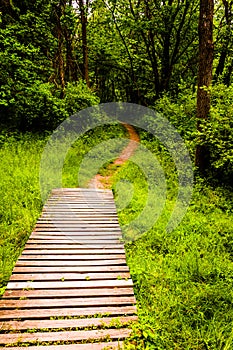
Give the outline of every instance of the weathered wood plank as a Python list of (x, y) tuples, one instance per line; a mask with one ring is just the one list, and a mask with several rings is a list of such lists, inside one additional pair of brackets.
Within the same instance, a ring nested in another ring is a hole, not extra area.
[[(116, 342), (112, 341), (113, 342), (98, 343), (78, 344), (72, 345), (74, 344), (68, 345), (59, 345), (39, 346), (30, 346), (30, 350), (123, 350), (123, 342), (119, 341)], [(12, 347), (7, 347), (7, 350), (25, 350), (25, 347), (16, 347), (18, 348)]]
[(17, 331), (17, 330), (42, 329), (55, 329), (80, 328), (80, 329), (90, 327), (98, 327), (103, 325), (107, 326), (116, 324), (124, 327), (128, 325), (133, 322), (136, 322), (138, 318), (137, 316), (123, 316), (119, 317), (105, 317), (101, 318), (73, 319), (49, 320), (33, 320), (0, 322), (0, 331), (10, 330)]
[(124, 259), (114, 259), (110, 260), (106, 259), (94, 260), (80, 260), (76, 259), (76, 260), (57, 261), (50, 259), (52, 260), (19, 260), (17, 261), (16, 266), (97, 266), (118, 265), (126, 265), (126, 260)]
[(21, 300), (0, 300), (0, 309), (4, 309), (8, 308), (8, 310), (16, 308), (19, 309), (47, 308), (58, 307), (81, 307), (88, 306), (86, 307), (99, 306), (113, 306), (111, 305), (122, 306), (131, 305), (136, 303), (135, 297), (131, 296), (130, 297), (120, 296), (115, 297), (108, 297), (78, 298), (71, 298), (65, 297), (67, 298), (51, 299), (43, 299)]
[(102, 306), (100, 307), (86, 307), (74, 308), (76, 307), (68, 308), (57, 308), (39, 309), (29, 310), (1, 310), (0, 317), (1, 320), (25, 319), (41, 319), (51, 317), (64, 317), (73, 316), (71, 317), (80, 316), (85, 316), (104, 315), (102, 316), (110, 315), (114, 316), (127, 315), (131, 315), (136, 314), (136, 306), (121, 306), (123, 307), (117, 306), (112, 307), (110, 306)]
[(41, 239), (48, 237), (49, 240), (51, 238), (54, 239), (58, 238), (61, 239), (60, 236), (65, 238), (66, 239), (72, 239), (72, 236), (79, 237), (81, 238), (79, 239), (84, 239), (88, 238), (90, 239), (94, 238), (98, 239), (100, 236), (100, 239), (105, 237), (105, 239), (110, 239), (113, 237), (121, 237), (122, 235), (121, 231), (107, 231), (103, 233), (102, 231), (89, 231), (87, 230), (75, 232), (76, 231), (68, 231), (59, 230), (55, 231), (43, 231), (39, 232), (35, 231), (31, 234), (30, 239), (36, 238), (37, 237)]
[[(90, 249), (88, 250), (97, 249), (121, 249), (122, 247), (121, 243), (104, 243), (96, 242), (98, 243), (85, 241), (80, 242), (76, 240), (75, 239), (74, 244), (80, 245), (80, 250), (85, 249)], [(61, 249), (63, 253), (63, 254), (67, 252), (68, 248), (62, 247), (60, 248), (57, 244), (57, 249)], [(48, 250), (51, 249), (56, 249), (55, 246), (50, 248), (49, 246), (47, 247), (46, 248), (41, 246), (40, 248), (43, 249), (45, 249), (44, 248)], [(39, 248), (30, 247), (30, 249), (34, 249), (36, 250)], [(52, 244), (54, 243), (50, 241), (48, 244)], [(72, 244), (70, 249), (72, 250)], [(76, 249), (78, 248), (73, 248)]]
[(12, 282), (10, 281), (7, 286), (7, 289), (50, 289), (57, 288), (55, 289), (64, 288), (82, 288), (113, 287), (132, 287), (133, 285), (132, 280), (130, 279), (128, 280), (108, 280), (98, 281), (100, 280), (93, 281), (87, 280), (89, 281), (61, 281), (53, 282), (49, 281), (43, 282), (44, 281), (36, 282)]
[(33, 342), (37, 341), (39, 342), (62, 341), (74, 341), (89, 340), (91, 343), (91, 340), (106, 339), (122, 340), (129, 336), (131, 332), (131, 330), (124, 328), (120, 329), (110, 329), (98, 330), (76, 331), (50, 332), (32, 333), (0, 334), (0, 344), (12, 344), (17, 343), (15, 344), (26, 342)]
[(43, 231), (41, 232), (36, 232), (31, 235), (30, 240), (33, 239), (64, 239), (72, 241), (79, 239), (81, 241), (89, 240), (90, 241), (107, 241), (111, 240), (112, 243), (121, 241), (122, 239), (120, 232), (107, 232), (104, 234), (97, 234), (101, 232), (90, 232), (82, 231), (78, 232), (62, 231)]
[(100, 219), (96, 219), (88, 217), (89, 218), (63, 218), (59, 219), (54, 217), (50, 219), (48, 218), (43, 217), (40, 219), (38, 219), (37, 223), (40, 224), (47, 224), (47, 223), (55, 225), (58, 224), (74, 224), (87, 223), (92, 225), (93, 224), (112, 224), (116, 225), (118, 224), (118, 220), (114, 219), (108, 219), (110, 218), (103, 219), (105, 218)]
[(30, 272), (37, 273), (70, 273), (74, 272), (76, 273), (80, 273), (105, 272), (109, 272), (107, 273), (114, 272), (129, 272), (129, 270), (128, 266), (87, 266), (75, 267), (71, 266), (65, 267), (67, 266), (55, 267), (17, 267), (17, 266), (13, 269), (13, 273), (17, 274), (22, 273), (32, 273)]
[(86, 221), (72, 222), (53, 222), (53, 223), (46, 221), (42, 222), (40, 222), (36, 224), (36, 228), (43, 227), (41, 228), (56, 227), (75, 227), (80, 228), (78, 227), (84, 228), (82, 227), (88, 228), (94, 226), (92, 227), (107, 228), (119, 228), (119, 227), (118, 223), (112, 223), (108, 222), (107, 224), (103, 222), (90, 222)]
[(87, 255), (83, 255), (81, 251), (79, 255), (73, 255), (75, 256), (65, 254), (59, 255), (53, 254), (55, 255), (44, 255), (36, 254), (28, 255), (24, 254), (20, 256), (19, 261), (26, 260), (64, 260), (62, 261), (69, 260), (97, 260), (118, 259), (122, 259), (126, 256), (123, 254), (103, 254), (99, 254)]
[(92, 213), (92, 214), (90, 217), (89, 213), (81, 212), (71, 213), (69, 210), (62, 213), (56, 213), (56, 208), (54, 212), (48, 213), (46, 211), (42, 210), (42, 214), (40, 217), (40, 219), (48, 219), (52, 218), (61, 219), (65, 218), (70, 219), (76, 218), (79, 219), (84, 219), (97, 220), (101, 219), (106, 220), (110, 219), (109, 220), (113, 219), (118, 220), (118, 216), (116, 212), (114, 213), (109, 213), (109, 215), (107, 216), (100, 212)]
[(44, 240), (44, 241), (36, 240), (38, 241), (28, 240), (29, 243), (25, 245), (25, 248), (30, 249), (57, 249), (55, 248), (64, 249), (88, 249), (101, 248), (116, 249), (120, 248), (120, 249), (124, 247), (121, 242), (120, 244), (118, 240), (84, 240), (81, 242), (77, 242), (72, 240), (68, 240), (64, 242), (63, 240), (56, 240), (55, 242), (50, 240), (48, 242)]
[(57, 281), (63, 279), (66, 281), (71, 281), (69, 280), (77, 281), (88, 280), (86, 279), (95, 280), (101, 280), (122, 279), (126, 279), (130, 278), (130, 276), (129, 272), (121, 272), (117, 271), (119, 272), (105, 272), (103, 273), (99, 272), (71, 273), (64, 273), (66, 272), (60, 273), (47, 272), (45, 273), (29, 273), (19, 274), (13, 273), (9, 281)]
[(36, 226), (34, 230), (36, 232), (45, 232), (43, 231), (52, 232), (65, 232), (67, 235), (67, 231), (70, 232), (78, 232), (76, 233), (82, 232), (88, 234), (92, 232), (94, 233), (99, 232), (103, 233), (108, 232), (110, 233), (121, 232), (120, 228), (118, 227), (113, 228), (105, 227), (101, 227), (103, 228), (96, 226), (91, 227), (90, 225), (85, 227), (84, 226), (76, 227), (65, 227), (67, 226), (61, 227), (56, 226), (52, 227), (44, 227), (46, 228)]
[(83, 198), (79, 197), (71, 196), (66, 198), (64, 197), (63, 197), (59, 199), (55, 197), (51, 197), (47, 200), (46, 204), (50, 203), (54, 203), (58, 204), (63, 202), (67, 203), (79, 203), (77, 204), (84, 203), (88, 205), (90, 204), (88, 203), (95, 203), (101, 206), (101, 205), (105, 205), (106, 203), (112, 206), (114, 205), (112, 198), (106, 198), (100, 197), (102, 198), (94, 197)]
[[(33, 243), (34, 240), (40, 240), (42, 241), (38, 243), (46, 243), (46, 240), (48, 240), (48, 244), (55, 243), (56, 243), (56, 240), (65, 240), (70, 242), (61, 242), (63, 243), (78, 244), (80, 245), (87, 241), (89, 242), (95, 243), (95, 241), (102, 243), (106, 243), (113, 244), (118, 243), (116, 244), (122, 243), (122, 239), (120, 235), (117, 238), (105, 235), (105, 238), (101, 236), (94, 236), (78, 235), (74, 233), (72, 234), (69, 233), (65, 234), (57, 232), (53, 233), (55, 234), (48, 233), (50, 234), (33, 234), (29, 240), (29, 243)], [(79, 240), (80, 242), (77, 241)]]
[(61, 298), (68, 297), (66, 298), (75, 297), (86, 297), (109, 296), (134, 296), (133, 289), (129, 287), (105, 288), (107, 287), (96, 287), (92, 288), (84, 289), (86, 288), (70, 289), (52, 289), (48, 290), (48, 289), (42, 290), (44, 289), (30, 290), (6, 290), (2, 298), (3, 299), (14, 299), (25, 298), (29, 299), (30, 298)]
[(78, 255), (95, 254), (99, 255), (104, 254), (110, 254), (108, 255), (117, 254), (124, 254), (124, 248), (116, 248), (118, 249), (111, 248), (101, 249), (93, 247), (90, 249), (86, 248), (84, 244), (79, 244), (81, 245), (77, 248), (72, 247), (60, 249), (58, 245), (57, 245), (55, 249), (54, 249), (50, 247), (38, 249), (24, 248), (26, 249), (22, 252), (22, 256), (34, 254), (35, 255), (39, 255), (43, 254), (44, 255), (49, 254), (51, 255), (56, 254), (60, 255), (61, 254), (69, 254), (69, 255), (73, 254)]
[(78, 224), (80, 225), (71, 224), (67, 225), (69, 224), (39, 224), (35, 226), (35, 231), (37, 231), (42, 230), (40, 229), (51, 231), (51, 229), (54, 230), (60, 230), (65, 231), (69, 230), (73, 231), (73, 230), (77, 231), (85, 229), (90, 231), (94, 230), (98, 231), (100, 230), (103, 232), (108, 231), (112, 231), (114, 232), (115, 230), (119, 231), (119, 225), (113, 225), (109, 224), (107, 225), (101, 224), (103, 225), (96, 225), (98, 224), (93, 225), (82, 223)]
[(21, 257), (23, 258), (24, 256), (31, 255), (42, 255), (46, 257), (47, 255), (51, 255), (55, 254), (60, 255), (66, 255), (68, 254), (69, 256), (73, 255), (77, 256), (82, 255), (91, 255), (89, 254), (95, 255), (108, 254), (110, 258), (114, 253), (114, 255), (119, 254), (124, 254), (124, 249), (100, 249), (96, 248), (88, 249), (84, 247), (80, 248), (81, 249), (76, 249), (72, 248), (64, 249), (63, 250), (58, 248), (56, 249), (39, 249), (37, 250), (25, 249), (22, 253)]
[(113, 214), (116, 215), (117, 213), (117, 211), (112, 209), (111, 210), (106, 208), (72, 208), (72, 209), (67, 207), (67, 209), (55, 207), (57, 208), (53, 208), (47, 207), (49, 208), (43, 209), (42, 213), (52, 214), (60, 213), (59, 214), (66, 212), (68, 214), (76, 214), (74, 213), (89, 215), (101, 214), (102, 215), (109, 215)]

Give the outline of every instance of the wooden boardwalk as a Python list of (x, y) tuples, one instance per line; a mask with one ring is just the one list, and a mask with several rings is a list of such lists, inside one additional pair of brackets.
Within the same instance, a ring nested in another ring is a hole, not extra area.
[(42, 216), (38, 221), (23, 251), (16, 264), (6, 290), (0, 302), (0, 347), (9, 349), (74, 350), (123, 349), (122, 341), (130, 335), (130, 324), (137, 320), (133, 285), (126, 262), (121, 230), (119, 226), (116, 210), (111, 190), (81, 189), (55, 189), (43, 209)]

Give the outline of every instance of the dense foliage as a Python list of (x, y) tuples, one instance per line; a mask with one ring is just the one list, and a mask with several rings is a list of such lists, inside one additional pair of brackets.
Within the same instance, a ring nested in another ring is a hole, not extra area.
[[(162, 1), (111, 1), (97, 0), (93, 1), (37, 0), (32, 3), (25, 0), (18, 1), (0, 0), (0, 108), (1, 124), (15, 129), (44, 131), (53, 129), (61, 122), (76, 111), (100, 102), (117, 101), (135, 102), (154, 108), (159, 105), (161, 112), (166, 114), (166, 98), (169, 98), (169, 105), (177, 104), (176, 111), (180, 110), (182, 101), (190, 101), (197, 84), (198, 50), (198, 28), (199, 9), (204, 5), (196, 1), (185, 0), (181, 2), (176, 0)], [(214, 47), (213, 78), (213, 91), (219, 91), (218, 99), (214, 93), (212, 100), (211, 119), (206, 117), (202, 128), (202, 121), (198, 121), (199, 138), (197, 138), (196, 147), (206, 147), (208, 154), (207, 168), (224, 169), (224, 176), (231, 173), (231, 143), (229, 126), (230, 120), (232, 95), (231, 90), (233, 62), (231, 53), (233, 42), (231, 27), (233, 17), (232, 2), (224, 1), (215, 5), (213, 29)], [(196, 124), (194, 112), (189, 123), (185, 109), (175, 122), (180, 124), (180, 132), (190, 139), (194, 127), (187, 129), (188, 124)], [(223, 106), (228, 93), (228, 102)]]

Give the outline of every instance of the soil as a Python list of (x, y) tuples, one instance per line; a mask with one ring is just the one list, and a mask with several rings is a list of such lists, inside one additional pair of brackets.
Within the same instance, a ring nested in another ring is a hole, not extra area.
[[(124, 123), (121, 124), (127, 129), (129, 137), (129, 141), (128, 145), (124, 148), (117, 159), (109, 166), (108, 171), (111, 167), (115, 168), (122, 165), (132, 156), (134, 152), (137, 148), (140, 141), (139, 135), (137, 133), (134, 127), (131, 125)], [(104, 189), (109, 189), (112, 187), (112, 183), (111, 178), (112, 178), (112, 174), (107, 176), (103, 176), (100, 174), (96, 174), (91, 180), (89, 183), (89, 188)]]

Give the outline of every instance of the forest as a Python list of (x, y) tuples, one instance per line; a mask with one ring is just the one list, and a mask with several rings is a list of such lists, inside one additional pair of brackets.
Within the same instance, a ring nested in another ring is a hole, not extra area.
[[(150, 150), (159, 162), (166, 177), (167, 194), (165, 207), (154, 226), (139, 239), (126, 244), (127, 260), (134, 283), (139, 319), (125, 349), (154, 349), (231, 350), (233, 346), (233, 206), (232, 191), (233, 157), (233, 0), (59, 0), (0, 0), (0, 196), (1, 200), (0, 213), (0, 294), (3, 294), (15, 263), (22, 250), (42, 210), (42, 203), (39, 182), (40, 162), (45, 145), (53, 131), (70, 116), (89, 107), (110, 102), (126, 102), (146, 107), (163, 115), (177, 130), (189, 152), (193, 164), (194, 182), (192, 200), (182, 221), (169, 235), (166, 229), (177, 195), (177, 176), (174, 161), (165, 146), (152, 135), (141, 128), (136, 128), (141, 144)], [(141, 212), (147, 200), (148, 186), (145, 176), (138, 166), (129, 161), (117, 169), (109, 168), (110, 160), (98, 172), (112, 176), (111, 186), (117, 203), (119, 195), (117, 183), (123, 179), (133, 184), (134, 192), (131, 202), (118, 212), (120, 225), (126, 225)], [(89, 131), (80, 137), (67, 153), (62, 176), (62, 187), (78, 187), (77, 176), (78, 169), (84, 156), (101, 142), (127, 136), (126, 130), (120, 125), (105, 125)]]

